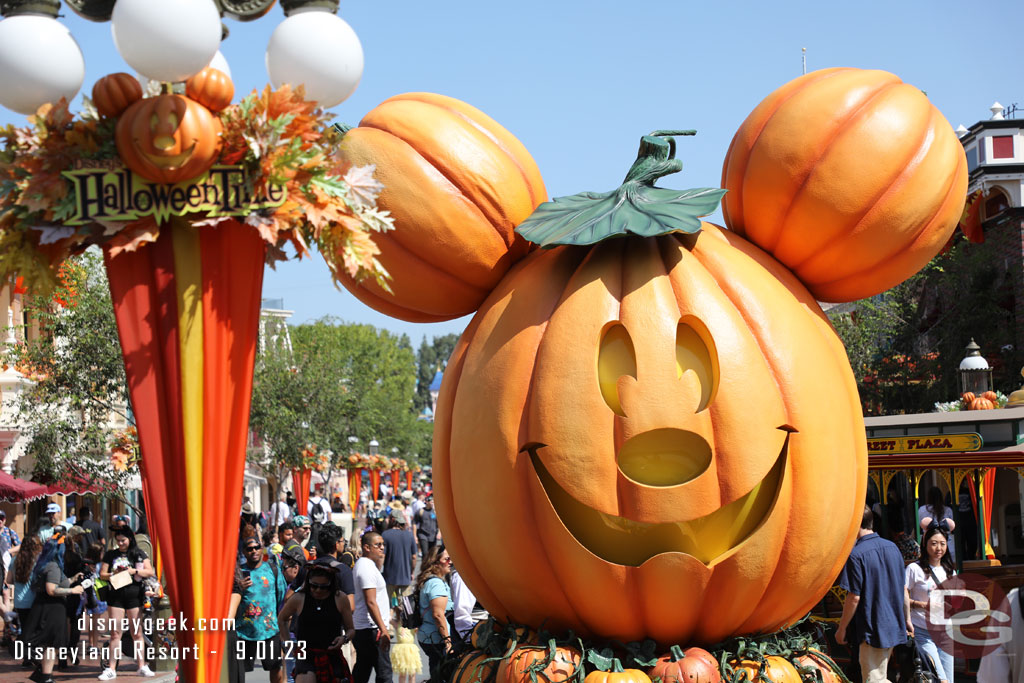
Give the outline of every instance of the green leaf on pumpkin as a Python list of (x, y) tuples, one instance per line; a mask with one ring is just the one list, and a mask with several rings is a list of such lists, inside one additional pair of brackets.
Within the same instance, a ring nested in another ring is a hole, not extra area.
[(628, 182), (618, 189), (607, 193), (587, 192), (543, 203), (515, 230), (524, 238), (543, 247), (551, 247), (564, 244), (591, 245), (603, 240), (628, 234), (649, 237), (675, 232), (694, 233), (700, 230), (700, 218), (714, 212), (726, 190), (705, 187), (682, 191), (659, 188), (640, 183)]

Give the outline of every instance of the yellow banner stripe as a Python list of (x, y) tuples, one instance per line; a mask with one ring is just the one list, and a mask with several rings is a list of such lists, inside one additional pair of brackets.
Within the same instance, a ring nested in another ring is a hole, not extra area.
[[(202, 294), (200, 241), (197, 231), (185, 221), (173, 220), (170, 226), (172, 230), (178, 302), (182, 414), (187, 488), (185, 504), (188, 516), (187, 521), (192, 544), (190, 560), (196, 619), (206, 616), (201, 553), (195, 550), (202, 547), (203, 456), (203, 372), (204, 368)], [(200, 652), (205, 652), (204, 634), (197, 630), (194, 635)], [(200, 665), (197, 669), (198, 680), (194, 683), (205, 683), (204, 667)]]

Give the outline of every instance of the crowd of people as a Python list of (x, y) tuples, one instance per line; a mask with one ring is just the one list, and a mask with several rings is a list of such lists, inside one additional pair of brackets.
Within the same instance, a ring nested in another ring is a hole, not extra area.
[[(3, 643), (32, 671), (27, 677), (36, 683), (52, 683), (54, 668), (74, 667), (87, 658), (102, 663), (101, 681), (115, 679), (122, 651), (134, 656), (138, 674), (146, 678), (155, 675), (146, 662), (141, 619), (162, 592), (149, 556), (153, 552), (144, 525), (133, 532), (125, 515), (114, 515), (106, 526), (93, 519), (90, 507), (83, 507), (63, 521), (58, 503), (49, 503), (38, 526), (23, 539), (6, 525), (6, 514), (0, 510), (0, 607)], [(130, 648), (122, 645), (124, 635), (121, 625), (129, 625)]]
[(265, 511), (259, 511), (248, 501), (241, 507), (238, 558), (230, 607), (236, 621), (228, 651), (242, 655), (228, 660), (230, 683), (242, 683), (258, 661), (274, 683), (318, 683), (325, 681), (389, 683), (397, 673), (401, 683), (411, 683), (422, 670), (420, 651), (426, 654), (431, 680), (437, 680), (445, 656), (460, 652), (480, 614), (475, 598), (461, 580), (442, 541), (429, 490), (406, 491), (396, 496), (385, 490), (377, 501), (364, 500), (353, 514), (355, 530), (350, 537), (330, 516), (345, 509), (337, 500), (330, 504), (319, 490), (311, 496), (304, 510), (296, 510), (294, 498), (284, 495)]

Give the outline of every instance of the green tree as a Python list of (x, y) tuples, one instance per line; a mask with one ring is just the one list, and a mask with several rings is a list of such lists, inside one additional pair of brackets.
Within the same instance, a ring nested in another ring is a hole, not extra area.
[(10, 346), (6, 351), (5, 362), (24, 372), (32, 382), (18, 396), (11, 419), (27, 439), (26, 454), (32, 462), (30, 474), (35, 481), (81, 480), (111, 482), (118, 486), (102, 488), (106, 495), (124, 500), (125, 480), (137, 469), (117, 470), (112, 465), (111, 447), (115, 439), (122, 439), (136, 451), (124, 367), (114, 314), (101, 255), (97, 252), (89, 251), (67, 262), (61, 269), (62, 284), (53, 295), (29, 297), (25, 304), (27, 326), (38, 331), (38, 335), (28, 334), (29, 340)]
[(279, 349), (259, 360), (254, 382), (251, 428), (262, 437), (270, 458), (264, 465), (278, 480), (289, 469), (298, 465), (301, 452), (306, 445), (315, 445), (320, 452), (331, 451), (330, 468), (339, 467), (351, 448), (366, 453), (370, 440), (377, 439), (383, 455), (391, 456), (394, 448), (402, 458), (416, 452), (423, 440), (422, 426), (417, 424), (413, 403), (415, 383), (415, 359), (407, 337), (395, 335), (368, 325), (345, 324), (333, 318), (324, 319), (290, 328), (292, 348), (290, 353)]
[(873, 298), (834, 308), (827, 312), (847, 350), (866, 415), (932, 412), (935, 403), (958, 399), (958, 368), (971, 337), (984, 345), (983, 353), (994, 368), (993, 378), (997, 388), (1007, 392), (1017, 388), (1022, 350), (1014, 348), (1015, 317), (1011, 275), (988, 244), (977, 245), (961, 240), (947, 252), (935, 258), (925, 269), (905, 282)]
[(424, 338), (417, 353), (417, 379), (415, 403), (415, 408), (418, 414), (422, 413), (425, 407), (431, 405), (431, 398), (429, 388), (438, 370), (443, 371), (460, 337), (455, 333), (432, 338), (430, 343)]

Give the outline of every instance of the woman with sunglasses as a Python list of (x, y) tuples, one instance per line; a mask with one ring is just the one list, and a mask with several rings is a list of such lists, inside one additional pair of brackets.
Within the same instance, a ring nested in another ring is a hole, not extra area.
[(419, 609), (423, 617), (422, 623), (418, 631), (418, 640), (428, 659), (430, 675), (430, 681), (439, 681), (438, 672), (442, 659), (452, 651), (452, 642), (446, 612), (452, 612), (454, 607), (451, 598), (451, 591), (447, 579), (451, 573), (451, 560), (444, 546), (438, 545), (428, 551), (417, 580), (416, 587), (419, 597)]
[[(347, 596), (338, 589), (336, 571), (325, 564), (312, 563), (307, 566), (306, 578), (302, 588), (287, 601), (278, 616), (279, 632), (288, 652), (287, 637), (292, 618), (296, 618), (296, 643), (305, 648), (305, 658), (297, 660), (294, 671), (296, 683), (348, 683), (351, 679), (351, 673), (341, 651), (342, 646), (351, 640), (355, 632), (352, 612)], [(301, 654), (301, 650), (296, 650), (295, 655)]]
[(908, 565), (906, 569), (906, 587), (909, 592), (912, 623), (914, 627), (914, 640), (920, 651), (926, 652), (933, 662), (942, 683), (953, 683), (953, 656), (949, 651), (950, 647), (939, 647), (933, 639), (929, 627), (928, 619), (930, 592), (955, 573), (953, 562), (948, 551), (948, 536), (946, 530), (937, 522), (933, 522), (926, 531), (922, 539), (920, 559)]

